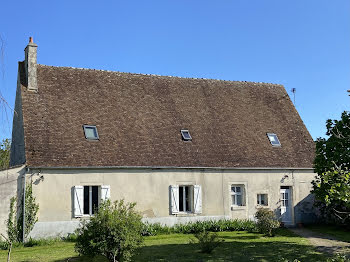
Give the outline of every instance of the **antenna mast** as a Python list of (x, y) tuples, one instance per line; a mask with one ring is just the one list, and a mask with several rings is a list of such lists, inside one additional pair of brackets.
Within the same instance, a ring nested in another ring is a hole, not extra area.
[(295, 98), (296, 92), (296, 88), (292, 88), (291, 91), (293, 94), (293, 98), (294, 104), (295, 106)]

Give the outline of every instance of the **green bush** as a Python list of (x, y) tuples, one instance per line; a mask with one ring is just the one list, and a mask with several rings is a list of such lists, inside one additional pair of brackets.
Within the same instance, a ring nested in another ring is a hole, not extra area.
[(160, 234), (180, 233), (187, 234), (193, 234), (206, 231), (212, 232), (233, 231), (247, 231), (251, 232), (256, 231), (256, 222), (249, 220), (243, 220), (235, 219), (233, 220), (215, 220), (201, 221), (191, 222), (184, 224), (177, 224), (171, 227), (165, 226), (158, 223), (153, 224), (145, 223), (143, 229), (143, 235), (149, 236), (150, 235), (154, 236)]
[[(201, 252), (210, 254), (213, 250), (221, 244), (224, 240), (219, 239), (218, 234), (216, 233), (211, 233), (207, 231), (202, 231), (204, 232), (199, 232), (194, 235), (198, 241), (201, 251)], [(190, 243), (196, 243), (196, 241), (192, 240), (191, 239)]]
[(143, 240), (142, 233), (143, 229), (143, 225), (140, 214), (135, 211), (135, 203), (124, 203), (124, 200), (116, 201), (113, 203), (108, 200), (107, 201), (103, 201), (96, 213), (88, 222), (83, 223), (81, 227), (77, 229), (77, 241), (75, 245), (75, 249), (79, 254), (93, 257), (97, 255), (101, 255), (105, 257), (110, 261), (129, 261), (136, 249), (142, 244)]
[(261, 208), (256, 212), (255, 217), (257, 220), (257, 227), (260, 233), (262, 233), (266, 235), (267, 236), (273, 236), (275, 231), (280, 225), (279, 221), (277, 220), (273, 211), (269, 209), (265, 208)]

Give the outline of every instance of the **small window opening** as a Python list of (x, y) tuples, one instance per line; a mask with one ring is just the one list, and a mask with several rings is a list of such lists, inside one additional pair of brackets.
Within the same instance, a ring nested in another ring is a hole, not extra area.
[(183, 130), (185, 129), (181, 130), (182, 139), (185, 141), (191, 141), (192, 139), (191, 134), (190, 136), (189, 130)]
[(268, 206), (268, 195), (266, 194), (258, 194), (257, 197), (257, 205), (264, 206)]
[(86, 139), (93, 140), (98, 140), (99, 138), (96, 126), (84, 125), (83, 126), (85, 137)]
[(281, 146), (280, 142), (276, 134), (272, 133), (267, 133), (267, 135), (272, 146)]
[(84, 211), (84, 215), (91, 215), (95, 214), (96, 209), (97, 210), (99, 202), (98, 198), (99, 192), (99, 186), (84, 186), (84, 203), (83, 207)]

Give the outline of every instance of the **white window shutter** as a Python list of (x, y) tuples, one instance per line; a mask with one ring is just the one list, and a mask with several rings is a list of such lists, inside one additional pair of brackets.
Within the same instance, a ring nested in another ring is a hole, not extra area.
[(194, 185), (194, 213), (199, 214), (203, 213), (202, 212), (202, 199), (201, 186), (199, 185)]
[(105, 200), (110, 199), (110, 185), (102, 185), (101, 188), (101, 200)]
[(179, 186), (175, 185), (171, 185), (170, 188), (170, 202), (171, 206), (170, 209), (172, 214), (177, 214), (179, 211), (179, 205), (178, 207), (179, 199)]
[(84, 187), (82, 186), (74, 186), (74, 217), (79, 217), (83, 216), (83, 214), (84, 206), (83, 208), (84, 202), (83, 198), (84, 196)]

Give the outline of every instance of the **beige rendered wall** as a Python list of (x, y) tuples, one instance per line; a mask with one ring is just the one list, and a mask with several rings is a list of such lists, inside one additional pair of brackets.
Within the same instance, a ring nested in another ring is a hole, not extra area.
[[(310, 195), (311, 183), (315, 175), (312, 170), (225, 170), (193, 169), (100, 169), (93, 170), (85, 169), (74, 169), (70, 170), (59, 169), (41, 170), (40, 174), (32, 176), (34, 194), (39, 204), (39, 222), (66, 221), (78, 221), (73, 216), (73, 201), (72, 188), (76, 185), (110, 185), (111, 200), (124, 199), (130, 202), (137, 202), (137, 209), (143, 213), (144, 217), (155, 218), (172, 217), (169, 212), (169, 185), (196, 184), (202, 186), (202, 214), (189, 216), (228, 216), (234, 218), (248, 218), (252, 219), (257, 209), (257, 194), (262, 193), (268, 194), (269, 200), (269, 208), (277, 210), (280, 204), (279, 199), (281, 186), (290, 186), (292, 190), (292, 197), (296, 212), (311, 212), (312, 205)], [(230, 191), (230, 184), (244, 184), (246, 192), (245, 206), (231, 208)], [(301, 216), (295, 214), (293, 209), (293, 221), (298, 223)]]
[(0, 234), (6, 235), (6, 226), (5, 224), (9, 214), (10, 200), (13, 197), (19, 195), (19, 191), (22, 187), (22, 178), (25, 171), (25, 167), (18, 167), (2, 171), (0, 171)]

